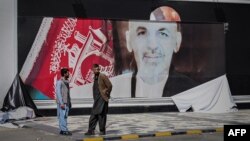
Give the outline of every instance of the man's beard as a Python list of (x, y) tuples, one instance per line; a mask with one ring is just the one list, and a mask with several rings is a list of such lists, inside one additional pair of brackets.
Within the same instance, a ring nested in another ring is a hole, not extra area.
[(65, 79), (68, 80), (69, 76), (65, 76)]
[(157, 66), (148, 65), (147, 67), (144, 63), (144, 66), (139, 70), (138, 71), (137, 75), (145, 82), (149, 84), (152, 84), (157, 83), (164, 79), (168, 74), (169, 73), (168, 68), (164, 67), (162, 64), (158, 64)]
[(100, 73), (101, 72), (96, 72), (94, 77), (96, 78), (94, 79), (97, 79)]
[(98, 75), (100, 74), (100, 72), (96, 72), (93, 74)]

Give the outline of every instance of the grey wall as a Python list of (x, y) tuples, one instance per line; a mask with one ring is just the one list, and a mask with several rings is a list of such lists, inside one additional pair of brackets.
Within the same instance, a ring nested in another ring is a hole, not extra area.
[(0, 0), (0, 108), (2, 107), (3, 101), (6, 94), (17, 72), (17, 0)]
[[(77, 16), (76, 11), (79, 10), (82, 17), (95, 17), (118, 18), (127, 18), (144, 19), (152, 9), (152, 5), (156, 0), (114, 0), (110, 4), (111, 0), (106, 0), (109, 1), (108, 5), (105, 1), (95, 0), (71, 0), (73, 1), (65, 0), (56, 1), (54, 0), (42, 0), (38, 1), (30, 0), (26, 0), (24, 1), (19, 1), (19, 15), (22, 16)], [(0, 108), (1, 108), (3, 100), (17, 72), (17, 49), (18, 51), (17, 42), (17, 0), (0, 0), (0, 57), (0, 63), (1, 67), (0, 72)], [(230, 81), (233, 90), (237, 93), (238, 90), (243, 89), (247, 90), (248, 86), (243, 86), (240, 84), (249, 85), (249, 79), (245, 76), (250, 76), (248, 70), (243, 67), (239, 67), (243, 75), (240, 78), (244, 78), (245, 81), (241, 82), (235, 80), (243, 81), (239, 78), (239, 71), (234, 71), (237, 70), (229, 69), (241, 64), (236, 61), (236, 63), (228, 64), (229, 73), (233, 74)], [(238, 47), (237, 43), (241, 43), (242, 41), (234, 41), (232, 44), (228, 44), (229, 48), (229, 58), (241, 57), (243, 60), (247, 60), (249, 55), (248, 56), (249, 49), (244, 50), (233, 55), (232, 54), (235, 50), (236, 45)], [(247, 28), (249, 26), (247, 18), (242, 19), (235, 19), (234, 23), (238, 23), (243, 25)], [(250, 3), (250, 0), (218, 0), (217, 1), (221, 2), (244, 3)], [(228, 7), (226, 14), (238, 14), (232, 13), (236, 11), (230, 11), (231, 7)], [(82, 7), (78, 4), (79, 1), (83, 3), (85, 7), (82, 8), (86, 10), (81, 13)], [(200, 1), (215, 2), (217, 0), (200, 0)], [(100, 7), (105, 7), (112, 8), (112, 10), (104, 9)], [(74, 9), (68, 8), (75, 4), (76, 7)], [(248, 42), (248, 36), (242, 42)], [(180, 7), (187, 7), (184, 5), (180, 4)], [(116, 7), (116, 5), (122, 5), (122, 7)], [(248, 9), (248, 6), (242, 6), (246, 9)], [(23, 61), (18, 65), (22, 66)], [(249, 14), (248, 10), (245, 15)], [(182, 1), (189, 1), (187, 0), (179, 0)], [(241, 58), (236, 60), (242, 60)], [(229, 39), (234, 39), (233, 37)], [(194, 1), (198, 1), (198, 0), (193, 0)], [(232, 60), (228, 60), (231, 62)]]

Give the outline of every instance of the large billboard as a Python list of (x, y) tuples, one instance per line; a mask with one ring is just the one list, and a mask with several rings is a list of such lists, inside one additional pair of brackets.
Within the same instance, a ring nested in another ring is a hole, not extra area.
[(29, 87), (34, 99), (55, 99), (55, 84), (56, 80), (60, 79), (60, 68), (65, 67), (70, 68), (71, 75), (70, 79), (71, 93), (71, 98), (92, 98), (92, 93), (93, 75), (91, 68), (93, 63), (98, 63), (101, 67), (101, 72), (105, 73), (111, 80), (113, 84), (112, 97), (125, 98), (135, 98), (140, 97), (149, 98), (170, 97), (186, 90), (190, 89), (203, 83), (225, 74), (225, 49), (224, 42), (225, 38), (224, 29), (224, 24), (220, 23), (187, 23), (177, 22), (155, 21), (121, 20), (80, 19), (76, 18), (57, 18), (45, 17), (42, 21), (32, 46), (20, 73), (20, 75), (25, 84)]

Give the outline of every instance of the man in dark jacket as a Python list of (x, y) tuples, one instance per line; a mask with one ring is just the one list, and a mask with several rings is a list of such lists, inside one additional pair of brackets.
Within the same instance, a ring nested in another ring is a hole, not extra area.
[(109, 79), (105, 74), (101, 73), (100, 72), (100, 68), (98, 64), (94, 64), (93, 67), (94, 76), (93, 93), (94, 102), (91, 115), (89, 120), (89, 124), (88, 131), (84, 134), (87, 135), (92, 135), (96, 134), (94, 132), (97, 122), (99, 122), (100, 135), (105, 135), (106, 133), (106, 129), (105, 129), (107, 117), (108, 109), (108, 104), (110, 96), (110, 93), (112, 89), (112, 85)]

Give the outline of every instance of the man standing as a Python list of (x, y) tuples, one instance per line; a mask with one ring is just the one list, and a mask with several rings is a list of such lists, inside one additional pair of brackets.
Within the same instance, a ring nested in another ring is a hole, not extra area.
[(56, 98), (57, 104), (57, 114), (59, 121), (60, 134), (63, 135), (71, 135), (73, 134), (69, 132), (67, 126), (67, 120), (69, 111), (71, 107), (71, 101), (70, 97), (69, 82), (68, 80), (69, 76), (69, 69), (67, 68), (62, 68), (61, 71), (61, 79), (57, 81), (56, 86), (56, 92), (57, 100)]
[(108, 104), (110, 96), (111, 91), (112, 89), (112, 85), (109, 79), (105, 74), (101, 73), (100, 72), (100, 68), (98, 64), (94, 64), (92, 70), (93, 68), (94, 75), (93, 94), (94, 102), (91, 115), (89, 120), (89, 124), (88, 131), (84, 134), (87, 135), (92, 135), (96, 134), (94, 132), (97, 122), (99, 122), (99, 125), (100, 135), (105, 135), (106, 133), (106, 129), (105, 129), (107, 117), (108, 108)]

